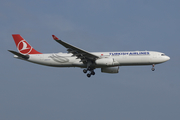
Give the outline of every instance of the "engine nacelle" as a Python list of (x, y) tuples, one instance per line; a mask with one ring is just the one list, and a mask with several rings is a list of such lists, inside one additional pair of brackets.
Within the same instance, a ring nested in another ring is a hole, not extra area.
[(95, 61), (96, 65), (105, 66), (109, 66), (118, 65), (119, 63), (113, 60), (115, 59), (111, 58), (100, 58), (102, 59), (98, 59)]
[(114, 66), (116, 67), (109, 67), (101, 68), (101, 72), (108, 73), (118, 73), (119, 71), (119, 66)]

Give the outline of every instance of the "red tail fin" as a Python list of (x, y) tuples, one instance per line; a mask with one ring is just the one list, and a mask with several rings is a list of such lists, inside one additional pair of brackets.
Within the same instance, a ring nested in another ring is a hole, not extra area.
[(37, 51), (26, 41), (25, 42), (25, 38), (24, 40), (19, 34), (14, 34), (12, 35), (15, 42), (16, 46), (18, 50), (21, 54), (43, 54)]

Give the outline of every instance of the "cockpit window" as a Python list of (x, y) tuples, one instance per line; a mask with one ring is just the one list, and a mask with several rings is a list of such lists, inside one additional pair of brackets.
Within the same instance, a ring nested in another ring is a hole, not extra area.
[(161, 56), (167, 56), (165, 54), (161, 54)]

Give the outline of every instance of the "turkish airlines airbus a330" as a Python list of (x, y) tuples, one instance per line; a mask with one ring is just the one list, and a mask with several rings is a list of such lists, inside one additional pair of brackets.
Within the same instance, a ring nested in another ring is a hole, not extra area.
[(37, 51), (24, 39), (18, 34), (14, 34), (12, 35), (16, 45), (19, 52), (8, 50), (10, 52), (14, 54), (14, 57), (20, 59), (34, 63), (48, 66), (59, 67), (77, 67), (84, 68), (83, 73), (87, 73), (87, 77), (91, 77), (91, 75), (95, 75), (94, 69), (99, 68), (101, 68), (101, 72), (108, 73), (118, 73), (119, 71), (119, 66), (143, 65), (152, 65), (152, 71), (156, 70), (155, 69), (154, 66), (156, 65), (154, 64), (159, 64), (167, 61), (171, 58), (167, 56), (164, 53), (152, 51), (129, 51), (109, 52), (88, 52), (72, 45), (63, 41), (59, 39), (54, 35), (52, 35), (53, 39), (59, 43), (66, 48), (67, 48), (68, 53), (57, 53), (43, 54)]

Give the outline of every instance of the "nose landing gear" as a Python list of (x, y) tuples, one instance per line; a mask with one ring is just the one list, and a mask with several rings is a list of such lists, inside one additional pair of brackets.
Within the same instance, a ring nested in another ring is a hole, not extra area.
[(155, 65), (156, 64), (153, 64), (151, 70), (154, 71), (155, 71), (155, 67), (154, 69)]

